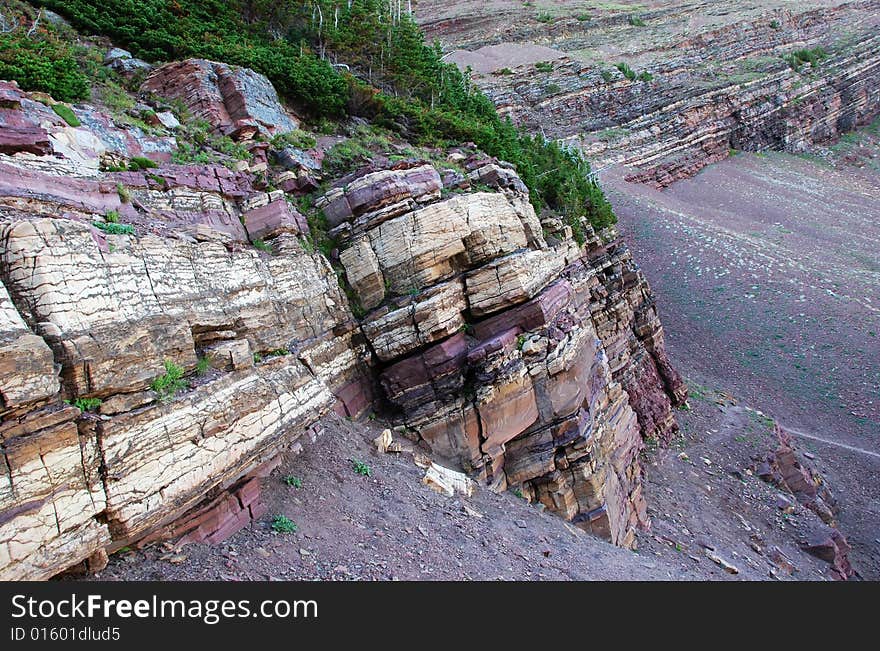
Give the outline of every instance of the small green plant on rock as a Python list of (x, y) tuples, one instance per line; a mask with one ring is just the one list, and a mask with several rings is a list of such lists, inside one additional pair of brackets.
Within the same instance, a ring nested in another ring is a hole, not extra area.
[(635, 80), (637, 76), (635, 72), (629, 65), (624, 62), (618, 62), (615, 67), (628, 79), (631, 80)]
[(273, 531), (284, 534), (296, 532), (298, 528), (295, 523), (284, 515), (275, 515), (272, 520), (271, 526)]
[(71, 404), (71, 401), (64, 401), (76, 407), (83, 412), (89, 412), (96, 411), (102, 403), (101, 398), (77, 398)]
[(301, 479), (293, 475), (287, 475), (281, 480), (288, 486), (293, 487), (298, 489), (302, 487), (303, 483)]
[(66, 122), (70, 127), (80, 127), (81, 122), (70, 108), (63, 104), (54, 104), (52, 107), (54, 112)]
[(182, 379), (184, 374), (184, 369), (180, 366), (169, 360), (165, 360), (164, 365), (166, 373), (153, 380), (150, 386), (153, 391), (158, 394), (159, 400), (162, 401), (170, 399), (178, 392), (188, 388), (188, 383)]
[(372, 473), (371, 469), (369, 465), (363, 462), (356, 460), (352, 460), (352, 467), (355, 473), (367, 477), (371, 477)]
[(148, 158), (135, 156), (129, 160), (128, 167), (129, 171), (137, 171), (155, 168), (157, 168), (158, 164)]
[(122, 203), (129, 203), (131, 200), (131, 196), (130, 192), (122, 183), (118, 183), (116, 187), (119, 198)]
[(267, 354), (267, 357), (273, 357), (286, 356), (290, 354), (289, 349), (285, 348), (280, 348), (269, 351)]
[(536, 21), (543, 23), (550, 23), (553, 19), (552, 15), (548, 12), (541, 12), (536, 15)]
[(118, 213), (116, 216), (117, 221), (109, 221), (101, 222), (93, 221), (92, 225), (105, 233), (113, 235), (132, 235), (136, 232), (132, 225), (118, 223)]
[(541, 72), (552, 72), (553, 68), (553, 63), (545, 61), (540, 61), (535, 64), (536, 69)]
[(636, 16), (632, 16), (627, 20), (631, 26), (641, 27), (645, 27), (646, 23), (640, 18)]
[(826, 50), (820, 47), (809, 49), (801, 49), (797, 50), (785, 57), (787, 62), (795, 71), (799, 70), (802, 65), (808, 63), (814, 68), (823, 60), (829, 56)]
[(206, 374), (212, 365), (211, 360), (208, 356), (204, 356), (198, 359), (196, 367), (196, 372), (199, 376)]
[(290, 132), (273, 137), (270, 143), (274, 149), (279, 150), (289, 146), (301, 150), (313, 149), (317, 144), (317, 140), (311, 135), (301, 130), (295, 130)]
[(271, 245), (267, 243), (261, 239), (257, 239), (252, 242), (253, 247), (261, 251), (268, 253), (272, 253), (273, 250)]

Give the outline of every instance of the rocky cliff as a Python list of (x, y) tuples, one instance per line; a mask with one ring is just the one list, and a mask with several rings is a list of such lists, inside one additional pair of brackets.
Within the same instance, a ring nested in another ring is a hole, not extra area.
[[(653, 2), (638, 12), (621, 7), (582, 15), (562, 5), (551, 19), (536, 23), (531, 15), (503, 22), (495, 17), (463, 15), (457, 19), (433, 20), (423, 5), (425, 27), (450, 45), (468, 49), (453, 53), (452, 58), (479, 71), (475, 80), (503, 112), (525, 128), (567, 141), (583, 150), (597, 168), (620, 164), (630, 169), (628, 179), (663, 187), (729, 155), (730, 150), (803, 152), (809, 145), (829, 142), (855, 127), (870, 123), (880, 112), (880, 3), (873, 0), (864, 2), (798, 3), (798, 7), (761, 3), (691, 3)], [(488, 20), (489, 37), (477, 41), (474, 29)], [(452, 3), (435, 2), (441, 9), (453, 14)]]
[[(254, 73), (202, 61), (188, 61), (154, 70), (143, 88), (154, 129), (127, 124), (90, 105), (59, 108), (51, 98), (0, 82), (0, 328), (0, 450), (0, 578), (42, 580), (74, 567), (99, 568), (114, 549), (160, 537), (217, 542), (263, 514), (258, 485), (281, 453), (321, 434), (320, 418), (331, 410), (354, 418), (374, 408), (445, 463), (460, 466), (498, 490), (511, 485), (582, 527), (620, 545), (632, 545), (636, 526), (647, 523), (639, 457), (644, 438), (667, 438), (676, 427), (670, 406), (685, 399), (685, 388), (664, 354), (662, 329), (645, 279), (613, 230), (593, 234), (580, 246), (560, 219), (535, 214), (523, 184), (509, 166), (465, 147), (435, 159), (373, 165), (341, 179), (327, 179), (315, 197), (337, 246), (328, 257), (313, 250), (307, 220), (291, 199), (314, 187), (317, 152), (277, 151), (274, 160), (297, 159), (285, 169), (268, 165), (269, 135), (294, 129), (299, 122), (279, 105), (271, 84)], [(175, 100), (250, 153), (247, 162), (174, 164), (176, 118), (158, 93)]]

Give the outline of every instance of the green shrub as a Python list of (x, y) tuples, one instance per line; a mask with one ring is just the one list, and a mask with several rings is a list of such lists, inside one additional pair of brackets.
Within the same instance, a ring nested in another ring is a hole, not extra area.
[[(71, 403), (82, 412), (91, 412), (97, 410), (103, 402), (100, 398), (77, 398)], [(70, 401), (67, 401), (70, 405)]]
[(786, 57), (786, 60), (793, 69), (798, 70), (803, 64), (808, 63), (815, 67), (820, 62), (829, 56), (826, 50), (820, 46), (812, 49), (800, 49), (793, 52)]
[(40, 31), (32, 38), (27, 38), (25, 29), (19, 29), (10, 33), (0, 35), (0, 79), (17, 81), (22, 89), (28, 91), (39, 91), (47, 93), (57, 100), (64, 102), (73, 102), (87, 99), (89, 95), (89, 81), (77, 62), (71, 47), (50, 33)]
[(158, 394), (159, 399), (162, 401), (172, 398), (177, 392), (188, 388), (188, 383), (182, 379), (184, 374), (184, 369), (169, 360), (165, 360), (164, 365), (166, 373), (154, 379), (150, 386), (153, 391)]
[(552, 72), (553, 68), (553, 63), (545, 61), (540, 61), (535, 64), (536, 69), (541, 72)]
[(303, 483), (301, 479), (293, 475), (287, 475), (281, 479), (288, 486), (293, 487), (298, 489), (302, 487)]
[(115, 210), (110, 210), (112, 211), (107, 212), (104, 216), (105, 221), (110, 224), (120, 224), (120, 217), (119, 212)]
[(586, 13), (581, 13), (576, 16), (576, 20), (583, 22), (590, 21), (592, 18), (590, 14)]
[(355, 460), (352, 460), (352, 467), (355, 473), (362, 476), (371, 477), (372, 473), (371, 469), (369, 465), (363, 462)]
[(624, 62), (618, 62), (615, 66), (627, 79), (631, 80), (635, 80), (637, 75), (633, 69), (629, 65)]
[(536, 21), (543, 23), (550, 23), (553, 19), (552, 15), (548, 12), (541, 12), (536, 15)]
[(283, 515), (275, 515), (272, 520), (271, 526), (273, 531), (286, 534), (289, 533), (294, 533), (298, 530), (298, 526), (290, 519)]
[(628, 18), (628, 23), (632, 26), (643, 27), (647, 24), (639, 17), (632, 16)]
[(82, 123), (74, 113), (71, 108), (63, 104), (54, 104), (52, 107), (53, 111), (67, 123), (70, 127), (79, 127)]
[(145, 157), (140, 157), (136, 156), (131, 158), (129, 161), (128, 166), (129, 171), (137, 171), (156, 168), (159, 167), (157, 163)]
[(105, 233), (113, 235), (134, 235), (135, 231), (134, 227), (130, 225), (111, 222), (101, 222), (93, 221), (92, 225)]
[[(163, 61), (195, 56), (256, 69), (271, 79), (280, 93), (315, 115), (339, 116), (343, 114), (347, 99), (347, 82), (328, 62), (318, 59), (309, 47), (293, 34), (294, 22), (312, 14), (308, 3), (264, 3), (241, 0), (176, 0), (105, 0), (97, 4), (91, 0), (42, 0), (41, 4), (65, 16), (77, 27), (85, 32), (105, 35), (137, 56), (150, 61)], [(269, 29), (274, 33), (288, 33), (288, 39), (274, 39)], [(254, 20), (245, 20), (246, 11)]]

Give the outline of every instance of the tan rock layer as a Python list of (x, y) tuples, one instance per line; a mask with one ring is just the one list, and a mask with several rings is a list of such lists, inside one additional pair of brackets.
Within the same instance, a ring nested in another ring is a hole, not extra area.
[[(478, 168), (481, 179), (494, 183), (497, 191), (458, 195), (422, 206), (403, 205), (371, 227), (353, 215), (348, 219), (362, 229), (344, 245), (340, 258), (357, 301), (371, 311), (362, 319), (361, 329), (380, 365), (380, 382), (385, 399), (399, 412), (400, 429), (428, 445), (435, 455), (472, 473), (497, 490), (511, 484), (582, 527), (621, 545), (633, 545), (636, 526), (646, 523), (646, 506), (641, 494), (640, 437), (666, 438), (676, 429), (671, 403), (683, 400), (687, 390), (666, 360), (660, 327), (648, 285), (613, 231), (594, 237), (581, 249), (571, 238), (571, 229), (550, 218), (540, 225), (520, 183), (511, 182), (510, 172), (490, 163)], [(386, 206), (386, 176), (375, 173), (376, 206)], [(373, 214), (363, 178), (355, 185), (363, 214)], [(346, 186), (330, 192), (334, 203), (348, 202)]]

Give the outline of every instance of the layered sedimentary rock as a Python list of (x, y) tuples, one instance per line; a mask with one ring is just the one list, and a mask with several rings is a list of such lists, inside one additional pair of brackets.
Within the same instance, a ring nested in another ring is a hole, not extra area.
[(792, 436), (776, 423), (775, 431), (779, 446), (755, 467), (755, 471), (760, 478), (793, 495), (800, 503), (818, 516), (824, 524), (811, 525), (801, 546), (807, 552), (831, 564), (832, 576), (839, 580), (846, 580), (856, 575), (849, 561), (850, 546), (838, 527), (837, 517), (839, 509), (823, 475), (796, 449)]
[(142, 87), (142, 92), (153, 93), (160, 97), (182, 101), (193, 114), (207, 121), (216, 129), (225, 134), (235, 137), (262, 131), (272, 134), (289, 132), (298, 128), (299, 122), (280, 103), (275, 89), (266, 77), (247, 68), (236, 67), (202, 59), (188, 59), (184, 61), (170, 63), (156, 69), (147, 78)]
[[(313, 437), (313, 424), (332, 408), (356, 417), (370, 402), (359, 366), (364, 352), (334, 272), (322, 255), (305, 252), (296, 236), (308, 231), (304, 219), (279, 194), (254, 191), (248, 177), (219, 167), (166, 165), (146, 174), (131, 172), (76, 176), (63, 153), (52, 149), (39, 158), (26, 141), (7, 147), (0, 165), (0, 397), (0, 468), (0, 578), (43, 579), (82, 562), (94, 570), (109, 550), (164, 531), (197, 539), (219, 540), (259, 514), (255, 477), (284, 450), (296, 446), (303, 433)], [(157, 394), (155, 381), (171, 368), (184, 376), (177, 392)], [(112, 210), (134, 233), (112, 234), (98, 229)], [(13, 87), (17, 102), (2, 110), (23, 113), (11, 119), (26, 122), (30, 98)], [(273, 248), (274, 256), (261, 253), (246, 244), (259, 236)], [(211, 364), (203, 374), (195, 372), (200, 357)], [(181, 523), (178, 518), (194, 508), (196, 514)], [(98, 160), (79, 169), (98, 170)]]
[[(538, 24), (527, 14), (515, 21), (481, 14), (479, 8), (470, 8), (460, 20), (438, 20), (436, 14), (450, 4), (437, 0), (423, 18), (432, 33), (452, 45), (475, 50), (451, 55), (463, 65), (475, 58), (483, 65), (475, 80), (503, 112), (524, 127), (567, 142), (583, 150), (596, 169), (618, 164), (631, 168), (629, 179), (663, 187), (729, 155), (731, 150), (759, 151), (769, 149), (799, 152), (812, 145), (833, 141), (842, 133), (872, 121), (880, 112), (880, 3), (874, 0), (863, 2), (801, 3), (783, 8), (748, 2), (694, 3), (657, 2), (635, 13), (622, 7), (589, 12), (587, 17), (561, 5), (550, 24)], [(798, 60), (796, 53), (808, 50), (819, 56), (812, 64)]]
[[(0, 86), (0, 117), (10, 128), (0, 149), (0, 578), (42, 580), (72, 567), (96, 570), (121, 546), (164, 538), (215, 543), (263, 514), (258, 485), (285, 449), (297, 450), (320, 431), (320, 417), (331, 409), (354, 418), (372, 407), (389, 415), (400, 429), (435, 455), (498, 490), (510, 485), (582, 527), (620, 545), (632, 545), (636, 526), (646, 522), (639, 458), (643, 437), (666, 438), (676, 427), (670, 406), (684, 398), (685, 389), (664, 355), (662, 333), (646, 282), (612, 229), (596, 235), (585, 222), (586, 243), (575, 243), (571, 228), (552, 216), (536, 216), (524, 185), (511, 167), (468, 148), (450, 153), (447, 165), (414, 159), (358, 171), (327, 190), (317, 202), (338, 245), (331, 260), (312, 250), (307, 222), (283, 189), (270, 190), (249, 165), (178, 165), (169, 163), (163, 135), (128, 134), (98, 109), (77, 106), (84, 125), (70, 128), (28, 94), (9, 84)], [(150, 152), (158, 168), (118, 172), (120, 162)]]
[(538, 500), (567, 519), (620, 545), (632, 545), (636, 527), (646, 519), (638, 456), (643, 437), (667, 437), (675, 428), (670, 403), (684, 399), (685, 388), (665, 358), (660, 328), (647, 285), (613, 231), (591, 236), (583, 247), (574, 242), (570, 227), (553, 218), (538, 219), (515, 172), (474, 154), (464, 161), (464, 172), (476, 182), (494, 184), (493, 191), (438, 195), (439, 173), (432, 184), (416, 183), (411, 194), (394, 190), (405, 176), (429, 180), (426, 164), (414, 162), (397, 169), (370, 172), (326, 194), (323, 205), (357, 206), (356, 211), (330, 209), (342, 241), (340, 259), (358, 303), (369, 310), (360, 326), (375, 357), (383, 396), (398, 414), (399, 429), (428, 446), (435, 455), (470, 472), (496, 489), (517, 485), (529, 499)]

